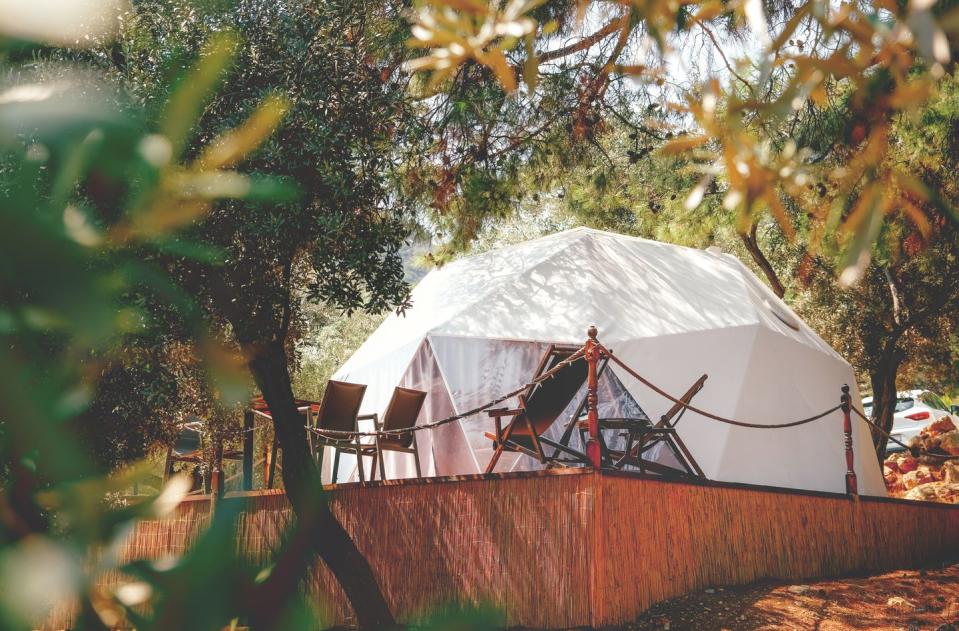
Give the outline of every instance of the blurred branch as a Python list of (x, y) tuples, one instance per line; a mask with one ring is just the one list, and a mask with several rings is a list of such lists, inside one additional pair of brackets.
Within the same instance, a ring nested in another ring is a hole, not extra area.
[(592, 34), (587, 36), (572, 44), (557, 49), (549, 50), (539, 53), (537, 57), (540, 63), (553, 61), (587, 49), (596, 44), (615, 32), (628, 28), (629, 22), (628, 14), (621, 18), (613, 20)]

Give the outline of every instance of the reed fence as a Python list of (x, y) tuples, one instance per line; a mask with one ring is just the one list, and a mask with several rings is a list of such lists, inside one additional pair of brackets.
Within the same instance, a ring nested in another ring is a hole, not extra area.
[[(660, 600), (712, 586), (744, 584), (763, 578), (798, 580), (917, 566), (955, 560), (959, 550), (959, 507), (911, 501), (707, 482), (667, 481), (637, 474), (579, 469), (339, 485), (329, 491), (332, 506), (377, 575), (386, 598), (398, 619), (406, 622), (448, 601), (494, 604), (504, 610), (508, 623), (544, 629), (626, 623)], [(231, 494), (221, 501), (241, 504), (236, 526), (237, 548), (255, 562), (268, 560), (291, 516), (284, 494), (276, 491)], [(140, 523), (125, 550), (126, 558), (156, 558), (186, 550), (209, 518), (209, 502), (191, 498), (166, 520)], [(331, 623), (348, 623), (352, 617), (348, 602), (325, 567), (318, 566), (306, 584)], [(63, 607), (44, 625), (45, 629), (69, 628), (71, 611)]]

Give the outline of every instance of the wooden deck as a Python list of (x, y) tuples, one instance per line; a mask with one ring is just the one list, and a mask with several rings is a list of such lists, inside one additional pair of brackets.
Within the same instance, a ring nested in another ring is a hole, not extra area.
[[(493, 604), (503, 609), (509, 624), (545, 628), (607, 625), (630, 621), (657, 601), (711, 586), (742, 584), (765, 578), (796, 580), (919, 566), (956, 559), (959, 554), (959, 507), (891, 499), (870, 498), (732, 484), (666, 481), (641, 475), (570, 469), (553, 471), (341, 485), (330, 489), (331, 504), (376, 572), (387, 599), (399, 620), (408, 621), (440, 604), (452, 601)], [(256, 559), (267, 559), (290, 515), (284, 495), (275, 491), (233, 494), (223, 501), (241, 504), (237, 530), (240, 548)], [(192, 499), (182, 504), (170, 519), (140, 523), (126, 553), (131, 558), (154, 557), (185, 550), (209, 517), (209, 501)], [(308, 587), (329, 613), (329, 623), (349, 622), (351, 610), (325, 567), (317, 567)], [(45, 628), (69, 627), (69, 611), (54, 615)]]

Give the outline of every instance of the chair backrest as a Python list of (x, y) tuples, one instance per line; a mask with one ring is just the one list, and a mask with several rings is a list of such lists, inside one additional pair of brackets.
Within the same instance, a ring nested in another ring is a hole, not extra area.
[[(427, 393), (422, 391), (400, 387), (396, 387), (384, 416), (382, 430), (398, 430), (410, 428), (414, 426), (424, 403)], [(389, 435), (389, 439), (397, 439), (405, 447), (409, 447), (413, 441), (413, 432), (406, 432), (394, 437)]]
[(329, 380), (316, 418), (316, 428), (321, 429), (329, 429), (339, 431), (355, 431), (357, 426), (357, 418), (367, 385), (363, 384), (355, 384), (339, 381)]
[[(704, 373), (679, 399), (682, 403), (676, 403), (663, 415), (655, 426), (656, 428), (669, 427), (675, 427), (685, 412), (685, 405), (689, 405), (692, 399), (703, 387), (708, 375)], [(672, 418), (678, 414), (676, 420), (672, 422)]]
[(181, 423), (178, 428), (178, 433), (173, 444), (172, 451), (174, 456), (183, 456), (195, 454), (202, 448), (202, 433), (201, 428), (206, 425), (206, 421), (199, 417), (192, 414), (186, 417), (185, 422)]
[(179, 431), (172, 448), (173, 454), (177, 456), (183, 456), (195, 453), (201, 449), (202, 443), (201, 433), (196, 428), (187, 426), (182, 426)]
[[(587, 379), (588, 365), (585, 359), (579, 359), (560, 369), (553, 377), (533, 386), (526, 394), (524, 407), (526, 415), (532, 423), (537, 435), (546, 431), (562, 413), (581, 389)], [(534, 378), (539, 376), (552, 369), (578, 351), (582, 347), (574, 347), (553, 345), (547, 351)], [(523, 424), (517, 424), (517, 428), (522, 433)]]

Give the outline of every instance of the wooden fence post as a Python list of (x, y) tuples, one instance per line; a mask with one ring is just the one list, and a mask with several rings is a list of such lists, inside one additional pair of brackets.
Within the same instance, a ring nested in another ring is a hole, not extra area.
[(221, 442), (215, 447), (213, 467), (211, 473), (211, 515), (215, 510), (217, 505), (224, 495), (225, 491), (225, 479), (222, 464), (223, 446)]
[(253, 489), (254, 437), (254, 413), (252, 409), (248, 408), (244, 411), (243, 430), (243, 488), (246, 492)]
[(858, 490), (857, 477), (854, 468), (854, 459), (851, 416), (851, 399), (848, 385), (842, 385), (841, 406), (844, 419), (843, 429), (844, 433), (845, 455), (847, 469), (845, 478), (846, 482), (846, 493), (852, 495), (858, 495)]
[(599, 423), (597, 406), (598, 400), (597, 390), (598, 386), (597, 368), (599, 360), (599, 345), (597, 339), (597, 328), (592, 324), (588, 330), (588, 339), (585, 346), (585, 357), (588, 365), (587, 384), (587, 422), (589, 435), (586, 447), (587, 458), (592, 466), (598, 470), (601, 466), (601, 450), (599, 438)]

